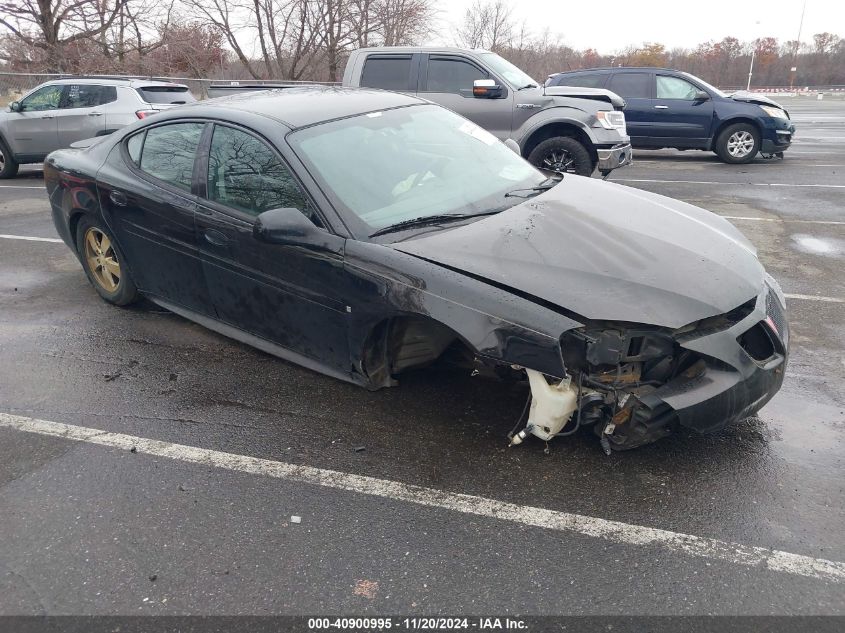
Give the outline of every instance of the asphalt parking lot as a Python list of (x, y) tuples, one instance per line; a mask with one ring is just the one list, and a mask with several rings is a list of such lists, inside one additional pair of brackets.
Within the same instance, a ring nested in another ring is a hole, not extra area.
[(789, 297), (792, 355), (783, 390), (755, 417), (710, 437), (682, 433), (642, 449), (606, 457), (591, 433), (555, 440), (548, 455), (538, 440), (508, 450), (505, 436), (523, 406), (525, 391), (437, 368), (409, 374), (396, 389), (371, 393), (283, 362), (145, 303), (122, 310), (99, 300), (74, 257), (56, 238), (39, 168), (24, 168), (16, 179), (0, 182), (0, 535), (0, 614), (449, 614), (845, 614), (845, 169), (845, 100), (787, 102), (799, 132), (785, 159), (728, 167), (707, 152), (637, 152), (635, 165), (613, 174), (610, 180), (685, 200), (730, 219), (748, 236)]

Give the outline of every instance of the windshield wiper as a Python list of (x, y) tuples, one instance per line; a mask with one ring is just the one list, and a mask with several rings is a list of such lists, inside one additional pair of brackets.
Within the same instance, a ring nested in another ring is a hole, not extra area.
[(370, 238), (389, 233), (411, 228), (456, 221), (481, 216), (492, 215), (501, 211), (501, 209), (496, 210), (467, 214), (443, 214), (420, 217), (402, 221), (382, 228), (369, 235)]
[[(558, 178), (550, 177), (535, 187), (515, 189), (504, 194), (504, 197), (513, 197), (528, 198), (538, 194), (549, 190), (558, 184), (563, 178)], [(519, 192), (530, 192), (526, 195), (524, 195)]]
[(537, 84), (532, 82), (525, 85), (517, 89), (519, 91), (530, 88), (537, 88), (538, 86)]

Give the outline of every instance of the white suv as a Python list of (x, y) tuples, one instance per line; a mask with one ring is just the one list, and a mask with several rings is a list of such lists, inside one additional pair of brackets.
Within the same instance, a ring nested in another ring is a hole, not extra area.
[(41, 84), (18, 101), (12, 102), (6, 112), (0, 112), (0, 178), (15, 177), (20, 163), (39, 163), (53, 150), (69, 147), (73, 143), (80, 140), (108, 134), (126, 125), (164, 109), (195, 101), (187, 86), (181, 84), (130, 78), (94, 77), (60, 79)]

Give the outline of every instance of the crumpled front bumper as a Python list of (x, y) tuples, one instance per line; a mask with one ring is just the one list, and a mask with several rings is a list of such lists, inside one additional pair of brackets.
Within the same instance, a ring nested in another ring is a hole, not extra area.
[[(754, 312), (731, 328), (686, 341), (681, 346), (698, 354), (704, 365), (703, 370), (691, 376), (680, 376), (640, 399), (653, 416), (645, 425), (669, 425), (676, 422), (683, 426), (703, 433), (715, 431), (754, 414), (776, 394), (782, 384), (788, 359), (789, 331), (782, 300), (774, 290), (768, 290), (758, 297)], [(744, 333), (757, 326), (766, 328), (771, 334), (775, 352), (766, 359), (756, 360), (745, 350), (739, 340)]]
[(624, 143), (615, 145), (609, 148), (598, 148), (597, 151), (598, 158), (597, 169), (603, 173), (611, 171), (617, 168), (632, 164), (633, 158), (632, 147), (630, 143)]
[(760, 151), (764, 154), (775, 154), (780, 153), (789, 148), (793, 140), (795, 133), (795, 127), (791, 121), (782, 119), (773, 119), (771, 126), (763, 128), (763, 134)]

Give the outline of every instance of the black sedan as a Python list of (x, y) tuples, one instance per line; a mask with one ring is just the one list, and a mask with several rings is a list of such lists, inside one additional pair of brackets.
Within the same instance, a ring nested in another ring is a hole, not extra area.
[(650, 442), (682, 426), (709, 432), (758, 411), (781, 386), (787, 358), (788, 334), (783, 293), (759, 262), (752, 247), (731, 224), (707, 211), (654, 194), (572, 175), (559, 182), (547, 178), (481, 128), (443, 108), (407, 95), (355, 89), (305, 88), (233, 96), (185, 106), (133, 124), (87, 148), (56, 151), (45, 162), (45, 178), (57, 231), (78, 257), (95, 290), (108, 302), (124, 306), (142, 295), (165, 308), (233, 338), (331, 376), (373, 389), (394, 385), (401, 372), (432, 363), (445, 354), (472, 369), (503, 379), (529, 379), (525, 426), (511, 438), (517, 444), (530, 433), (544, 440), (590, 426), (606, 448), (626, 449)]

